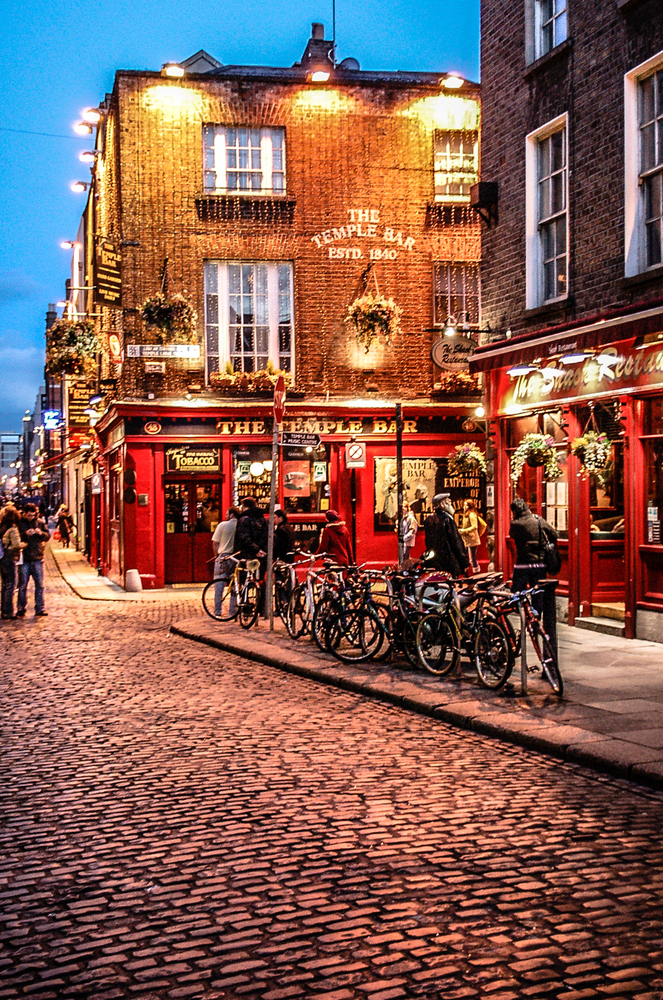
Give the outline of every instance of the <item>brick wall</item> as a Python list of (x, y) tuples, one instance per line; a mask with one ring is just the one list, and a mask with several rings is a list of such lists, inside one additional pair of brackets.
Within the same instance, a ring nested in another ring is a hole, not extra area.
[[(297, 385), (309, 394), (364, 394), (367, 383), (376, 386), (380, 395), (422, 396), (430, 393), (435, 374), (429, 355), (433, 317), (433, 261), (450, 259), (478, 261), (480, 250), (479, 227), (468, 212), (460, 223), (429, 225), (427, 210), (433, 199), (433, 133), (442, 102), (450, 109), (459, 97), (440, 96), (439, 86), (354, 83), (326, 91), (280, 81), (194, 77), (174, 82), (152, 73), (120, 73), (117, 77), (109, 115), (98, 212), (102, 232), (141, 243), (123, 250), (123, 310), (104, 310), (103, 326), (120, 328), (127, 342), (150, 341), (137, 312), (145, 298), (159, 290), (161, 269), (167, 256), (170, 291), (187, 291), (193, 296), (203, 334), (203, 261), (221, 259), (294, 261), (294, 279)], [(295, 202), (292, 218), (270, 222), (200, 218), (195, 202), (203, 196), (202, 124), (281, 125), (286, 129), (287, 199)], [(368, 261), (368, 248), (387, 246), (399, 253), (396, 261), (379, 261), (374, 269), (381, 292), (393, 297), (403, 309), (402, 333), (391, 347), (358, 348), (343, 319)], [(384, 239), (344, 241), (343, 246), (362, 247), (362, 260), (331, 260), (327, 244), (317, 245), (310, 237), (350, 222), (349, 209), (370, 209), (379, 213), (378, 236), (388, 228), (415, 242), (411, 251)], [(147, 386), (140, 362), (124, 362), (124, 392), (140, 392)], [(168, 387), (176, 386), (178, 363), (169, 363)], [(179, 363), (182, 382), (191, 365)], [(468, 96), (477, 100), (476, 88)]]
[[(525, 2), (508, 0), (482, 0), (482, 179), (499, 183), (499, 225), (482, 233), (482, 290), (484, 317), (494, 330), (503, 331), (510, 327), (514, 334), (583, 317), (663, 296), (663, 280), (660, 276), (644, 283), (624, 282), (624, 73), (663, 49), (663, 7), (659, 0), (633, 0), (620, 8), (615, 0), (568, 0), (569, 41), (530, 67), (525, 62)], [(570, 223), (569, 304), (525, 313), (525, 136), (563, 112), (569, 113), (569, 219)]]

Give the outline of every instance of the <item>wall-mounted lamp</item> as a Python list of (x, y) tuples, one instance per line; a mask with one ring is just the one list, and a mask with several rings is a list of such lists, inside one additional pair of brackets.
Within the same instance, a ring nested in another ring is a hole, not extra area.
[(456, 329), (457, 323), (456, 318), (452, 315), (448, 315), (445, 321), (445, 325), (444, 334), (449, 337), (455, 336), (457, 331)]
[(103, 401), (103, 396), (100, 394), (96, 394), (90, 397), (89, 402), (90, 406), (95, 406)]
[(82, 245), (76, 241), (63, 241), (59, 244), (61, 248), (67, 250), (72, 250), (77, 248), (80, 249)]
[(525, 375), (538, 370), (535, 366), (522, 364), (520, 365), (516, 365), (511, 368), (507, 370), (507, 374), (512, 377), (517, 377), (521, 375)]
[(86, 192), (91, 186), (89, 182), (76, 181), (71, 183), (70, 187), (73, 192), (80, 193)]
[(182, 66), (175, 62), (167, 62), (162, 65), (161, 75), (172, 78), (182, 78), (185, 72)]
[(465, 81), (462, 77), (455, 73), (450, 73), (441, 80), (441, 84), (447, 89), (458, 89), (462, 87)]
[(73, 129), (77, 135), (83, 136), (92, 135), (92, 126), (88, 123), (82, 122), (78, 122), (73, 125)]
[(319, 83), (325, 83), (329, 81), (331, 74), (328, 69), (320, 68), (318, 67), (309, 72), (307, 76), (308, 82)]
[(561, 357), (559, 361), (563, 364), (577, 364), (582, 362), (593, 356), (593, 352), (583, 351), (576, 352), (572, 352)]
[(94, 163), (99, 155), (101, 155), (101, 150), (83, 150), (79, 155), (79, 161), (85, 163)]
[(99, 108), (85, 108), (81, 115), (82, 121), (87, 124), (96, 125), (100, 122), (103, 116), (103, 111)]

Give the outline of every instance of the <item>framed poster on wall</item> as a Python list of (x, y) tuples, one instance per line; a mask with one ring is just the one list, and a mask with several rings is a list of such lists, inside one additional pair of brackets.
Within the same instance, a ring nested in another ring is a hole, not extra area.
[[(420, 526), (432, 511), (432, 499), (438, 493), (449, 493), (457, 512), (461, 510), (465, 499), (474, 499), (480, 511), (485, 515), (485, 476), (449, 477), (446, 458), (403, 458), (403, 500), (408, 502)], [(391, 457), (374, 457), (374, 527), (376, 531), (393, 531), (397, 521), (397, 500), (396, 459)]]

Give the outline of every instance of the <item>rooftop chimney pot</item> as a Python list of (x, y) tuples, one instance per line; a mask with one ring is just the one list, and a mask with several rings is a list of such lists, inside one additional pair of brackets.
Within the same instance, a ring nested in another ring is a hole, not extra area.
[(311, 39), (324, 40), (324, 24), (316, 22), (312, 23), (312, 30)]

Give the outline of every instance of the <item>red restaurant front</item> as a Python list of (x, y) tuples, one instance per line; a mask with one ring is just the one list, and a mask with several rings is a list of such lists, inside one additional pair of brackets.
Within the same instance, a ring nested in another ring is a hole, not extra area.
[[(269, 504), (272, 433), (272, 401), (266, 399), (213, 405), (211, 401), (170, 407), (117, 403), (97, 427), (102, 448), (106, 514), (103, 520), (103, 572), (122, 586), (128, 569), (138, 569), (144, 589), (211, 579), (212, 533), (228, 507), (251, 495), (266, 509)], [(288, 514), (298, 548), (314, 545), (328, 509), (337, 509), (354, 537), (357, 560), (379, 567), (397, 560), (396, 515), (396, 429), (394, 405), (371, 400), (314, 405), (309, 401), (289, 401), (282, 429), (295, 443), (281, 445), (277, 484), (277, 502)], [(445, 463), (454, 446), (470, 439), (482, 444), (481, 435), (464, 432), (462, 427), (477, 403), (444, 402), (408, 403), (403, 412), (403, 489), (421, 525), (436, 492), (449, 491), (459, 509), (466, 498), (474, 498), (485, 514), (484, 477), (450, 480)], [(362, 446), (356, 468), (350, 469), (345, 447), (353, 442)], [(317, 435), (320, 444), (298, 445), (297, 434)], [(415, 554), (424, 550), (423, 529), (418, 534)], [(486, 553), (480, 549), (478, 557), (486, 562)]]
[[(581, 329), (489, 345), (477, 350), (471, 366), (486, 373), (489, 421), (496, 451), (496, 556), (498, 565), (510, 574), (513, 559), (507, 542), (511, 499), (522, 496), (557, 529), (563, 561), (558, 592), (560, 607), (570, 624), (603, 628), (616, 634), (663, 642), (663, 546), (661, 542), (661, 517), (663, 513), (663, 333), (651, 332), (651, 322), (641, 323), (630, 317), (622, 323), (598, 324)], [(541, 433), (552, 438), (563, 475), (555, 481), (546, 481), (544, 468), (526, 466), (514, 482), (511, 458), (527, 433)], [(587, 474), (570, 444), (591, 430), (609, 440), (609, 460), (599, 474)], [(663, 326), (659, 314), (654, 325)]]

